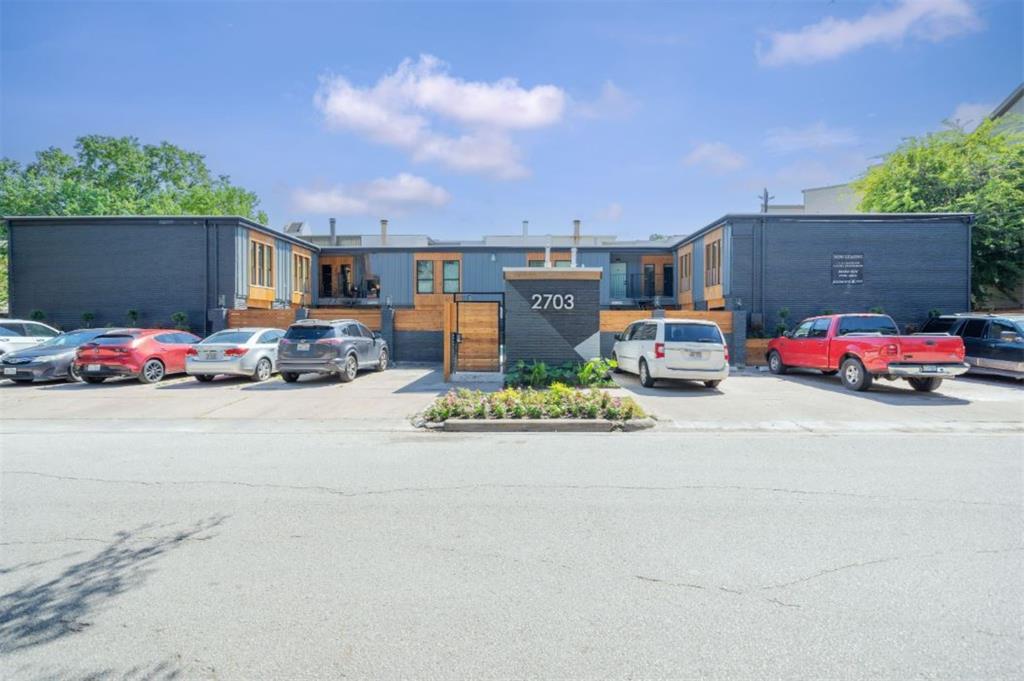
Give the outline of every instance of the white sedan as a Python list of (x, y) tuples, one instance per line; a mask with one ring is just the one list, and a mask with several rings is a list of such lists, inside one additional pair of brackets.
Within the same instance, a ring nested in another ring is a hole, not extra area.
[(637, 374), (643, 387), (653, 387), (657, 379), (680, 379), (701, 381), (709, 388), (716, 388), (729, 374), (729, 351), (719, 326), (712, 321), (677, 319), (646, 319), (632, 322), (622, 334), (617, 334), (612, 357), (618, 364), (618, 370)]

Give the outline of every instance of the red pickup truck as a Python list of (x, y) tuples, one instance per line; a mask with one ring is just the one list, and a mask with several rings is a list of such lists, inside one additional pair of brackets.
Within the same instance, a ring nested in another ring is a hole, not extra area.
[(772, 373), (783, 374), (791, 367), (818, 369), (829, 376), (839, 373), (844, 386), (852, 390), (863, 391), (869, 389), (874, 378), (906, 379), (916, 391), (930, 392), (936, 390), (944, 379), (964, 374), (970, 366), (964, 361), (965, 351), (962, 339), (948, 334), (918, 334), (901, 336), (894, 321), (886, 315), (872, 314), (843, 314), (814, 317), (804, 320), (792, 331), (769, 342), (767, 354), (768, 367)]

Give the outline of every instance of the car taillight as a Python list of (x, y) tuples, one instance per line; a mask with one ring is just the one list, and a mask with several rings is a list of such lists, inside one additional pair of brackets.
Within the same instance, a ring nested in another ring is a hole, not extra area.
[(325, 339), (319, 339), (315, 341), (316, 344), (320, 344), (335, 345), (341, 343), (341, 339), (333, 338), (327, 338)]
[(198, 356), (198, 351), (195, 347), (191, 347), (186, 350), (186, 355), (189, 356)]
[(290, 344), (291, 341), (288, 339), (283, 337), (279, 339), (279, 345), (286, 345)]
[(229, 348), (224, 352), (225, 356), (240, 356), (244, 355), (248, 352), (248, 348)]
[(724, 358), (727, 363), (730, 359), (729, 346), (726, 344), (722, 347), (724, 347)]
[(660, 342), (656, 342), (654, 346), (655, 359), (663, 359), (665, 356), (665, 344)]

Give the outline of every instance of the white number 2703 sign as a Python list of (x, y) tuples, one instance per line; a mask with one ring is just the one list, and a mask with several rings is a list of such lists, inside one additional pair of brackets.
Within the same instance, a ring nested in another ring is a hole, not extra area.
[(538, 310), (544, 309), (563, 310), (574, 310), (575, 302), (574, 294), (532, 294), (531, 299), (532, 302), (531, 309)]

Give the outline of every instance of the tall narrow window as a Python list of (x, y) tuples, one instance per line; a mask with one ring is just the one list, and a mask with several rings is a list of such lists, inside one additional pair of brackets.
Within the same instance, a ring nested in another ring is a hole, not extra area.
[(273, 247), (258, 241), (250, 241), (250, 285), (265, 287), (271, 287), (273, 284)]
[(460, 289), (460, 261), (455, 260), (453, 261), (444, 261), (443, 266), (443, 293), (457, 293)]
[(430, 294), (434, 292), (434, 261), (416, 261), (417, 288), (416, 289), (418, 294)]
[(310, 273), (310, 258), (297, 253), (293, 255), (293, 291), (301, 293), (307, 293), (311, 290)]
[(683, 254), (680, 258), (680, 291), (690, 291), (692, 286), (691, 261), (692, 254), (688, 252)]
[(721, 284), (721, 240), (717, 240), (705, 246), (705, 286), (713, 286)]

